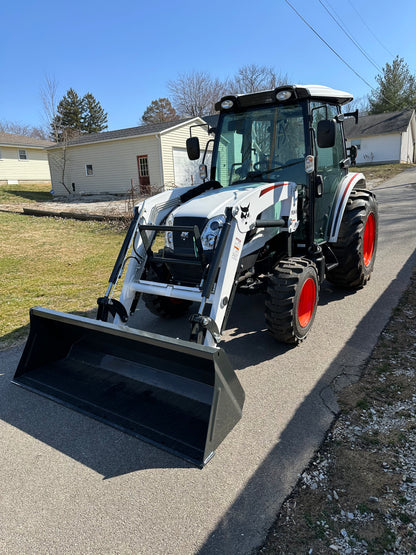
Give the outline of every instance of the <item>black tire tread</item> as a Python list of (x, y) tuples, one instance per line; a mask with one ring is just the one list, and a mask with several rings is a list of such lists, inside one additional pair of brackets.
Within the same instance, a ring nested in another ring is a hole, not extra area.
[[(377, 242), (377, 232), (378, 214), (376, 201), (369, 191), (363, 190), (353, 190), (350, 194), (341, 224), (338, 239), (331, 247), (338, 261), (338, 266), (332, 270), (328, 271), (326, 277), (328, 281), (337, 286), (349, 289), (358, 289), (364, 286), (370, 279), (375, 259)], [(367, 217), (370, 212), (374, 213), (376, 221), (376, 237), (372, 259), (368, 267), (365, 267), (362, 256), (362, 245), (364, 229)]]
[(295, 311), (294, 301), (300, 278), (308, 268), (313, 267), (317, 276), (316, 267), (314, 263), (307, 259), (299, 257), (292, 257), (280, 261), (275, 268), (274, 273), (270, 276), (266, 292), (265, 307), (265, 318), (268, 329), (276, 340), (283, 343), (295, 345), (302, 341), (307, 336), (299, 337), (294, 326)]

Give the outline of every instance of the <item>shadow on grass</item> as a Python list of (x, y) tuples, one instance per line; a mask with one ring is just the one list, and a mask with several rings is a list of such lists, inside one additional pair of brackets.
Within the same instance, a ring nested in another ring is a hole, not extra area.
[[(0, 337), (0, 351), (4, 351), (8, 349), (16, 347), (25, 343), (28, 337), (29, 333), (29, 323), (1, 336)], [(89, 318), (95, 319), (97, 310), (98, 309), (94, 308), (87, 311), (74, 311), (70, 313), (72, 314)]]
[[(12, 195), (20, 198), (21, 202), (24, 202), (28, 200), (34, 202), (41, 202), (52, 201), (53, 197), (50, 192), (44, 191), (17, 190), (15, 189), (1, 189), (5, 194)], [(2, 199), (3, 202), (7, 202), (7, 199)]]
[(25, 342), (27, 338), (29, 331), (29, 323), (16, 329), (11, 332), (4, 335), (0, 337), (0, 352), (10, 348), (15, 347)]

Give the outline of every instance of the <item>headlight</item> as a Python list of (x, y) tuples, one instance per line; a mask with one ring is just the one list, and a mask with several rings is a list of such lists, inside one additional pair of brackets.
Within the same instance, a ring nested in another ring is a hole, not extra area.
[[(173, 231), (169, 231), (165, 233), (165, 247), (169, 248), (173, 250)], [(165, 225), (169, 226), (173, 226), (174, 220), (173, 212), (172, 214), (171, 212), (166, 220), (166, 221)]]
[(226, 99), (221, 101), (221, 108), (225, 110), (231, 109), (233, 107), (234, 103), (234, 101), (230, 99)]
[(292, 92), (288, 90), (281, 90), (283, 91), (278, 91), (276, 95), (276, 99), (280, 101), (284, 101), (289, 99), (292, 95)]
[(204, 229), (201, 235), (201, 240), (204, 250), (211, 250), (214, 248), (216, 240), (220, 233), (221, 229), (225, 222), (225, 215), (219, 215), (209, 220)]

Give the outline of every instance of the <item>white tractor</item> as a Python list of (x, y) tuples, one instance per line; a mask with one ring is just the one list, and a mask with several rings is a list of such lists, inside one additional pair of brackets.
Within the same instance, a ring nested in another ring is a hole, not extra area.
[[(321, 283), (325, 279), (342, 288), (357, 289), (365, 285), (373, 271), (377, 242), (378, 212), (374, 194), (366, 188), (365, 176), (348, 170), (357, 153), (352, 146), (348, 153), (343, 128), (344, 117), (358, 117), (357, 112), (343, 114), (340, 107), (353, 99), (350, 94), (322, 86), (283, 86), (273, 90), (244, 95), (226, 96), (216, 106), (220, 118), (203, 156), (212, 148), (210, 173), (202, 162), (200, 186), (170, 190), (149, 198), (136, 207), (135, 214), (113, 270), (105, 296), (99, 299), (97, 321), (40, 308), (31, 309), (31, 332), (13, 382), (64, 403), (203, 466), (240, 417), (245, 395), (220, 343), (236, 291), (265, 295), (265, 317), (268, 329), (277, 340), (294, 345), (305, 339), (314, 321)], [(151, 312), (167, 319), (183, 316), (189, 312), (190, 328), (189, 342), (134, 329), (128, 324), (141, 299)], [(187, 142), (188, 156), (195, 161), (201, 156), (198, 138), (190, 137)], [(115, 285), (125, 275), (119, 300), (113, 297)]]

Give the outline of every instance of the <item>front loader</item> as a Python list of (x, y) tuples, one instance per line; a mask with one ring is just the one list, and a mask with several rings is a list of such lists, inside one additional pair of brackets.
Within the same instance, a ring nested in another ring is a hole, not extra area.
[[(367, 190), (364, 175), (347, 171), (355, 154), (353, 147), (347, 152), (342, 120), (358, 114), (342, 114), (341, 107), (352, 99), (351, 95), (322, 86), (284, 86), (259, 93), (224, 97), (216, 106), (220, 119), (206, 148), (204, 159), (213, 142), (210, 176), (204, 163), (200, 166), (202, 183), (194, 187), (173, 189), (146, 199), (137, 208), (111, 275), (106, 294), (98, 299), (97, 321), (38, 307), (31, 309), (30, 334), (13, 381), (172, 452), (202, 467), (241, 417), (245, 394), (223, 349), (219, 345), (236, 293), (264, 294), (266, 327), (276, 340), (295, 345), (306, 338), (314, 320), (322, 281), (326, 278), (336, 286), (355, 290), (367, 284), (373, 269), (377, 244), (378, 211), (374, 195)], [(163, 318), (177, 318), (189, 313), (189, 340), (185, 341), (135, 329), (130, 324), (134, 312), (146, 308)], [(199, 140), (191, 136), (186, 143), (190, 159), (200, 159)], [(115, 285), (124, 276), (119, 300), (114, 298)]]

